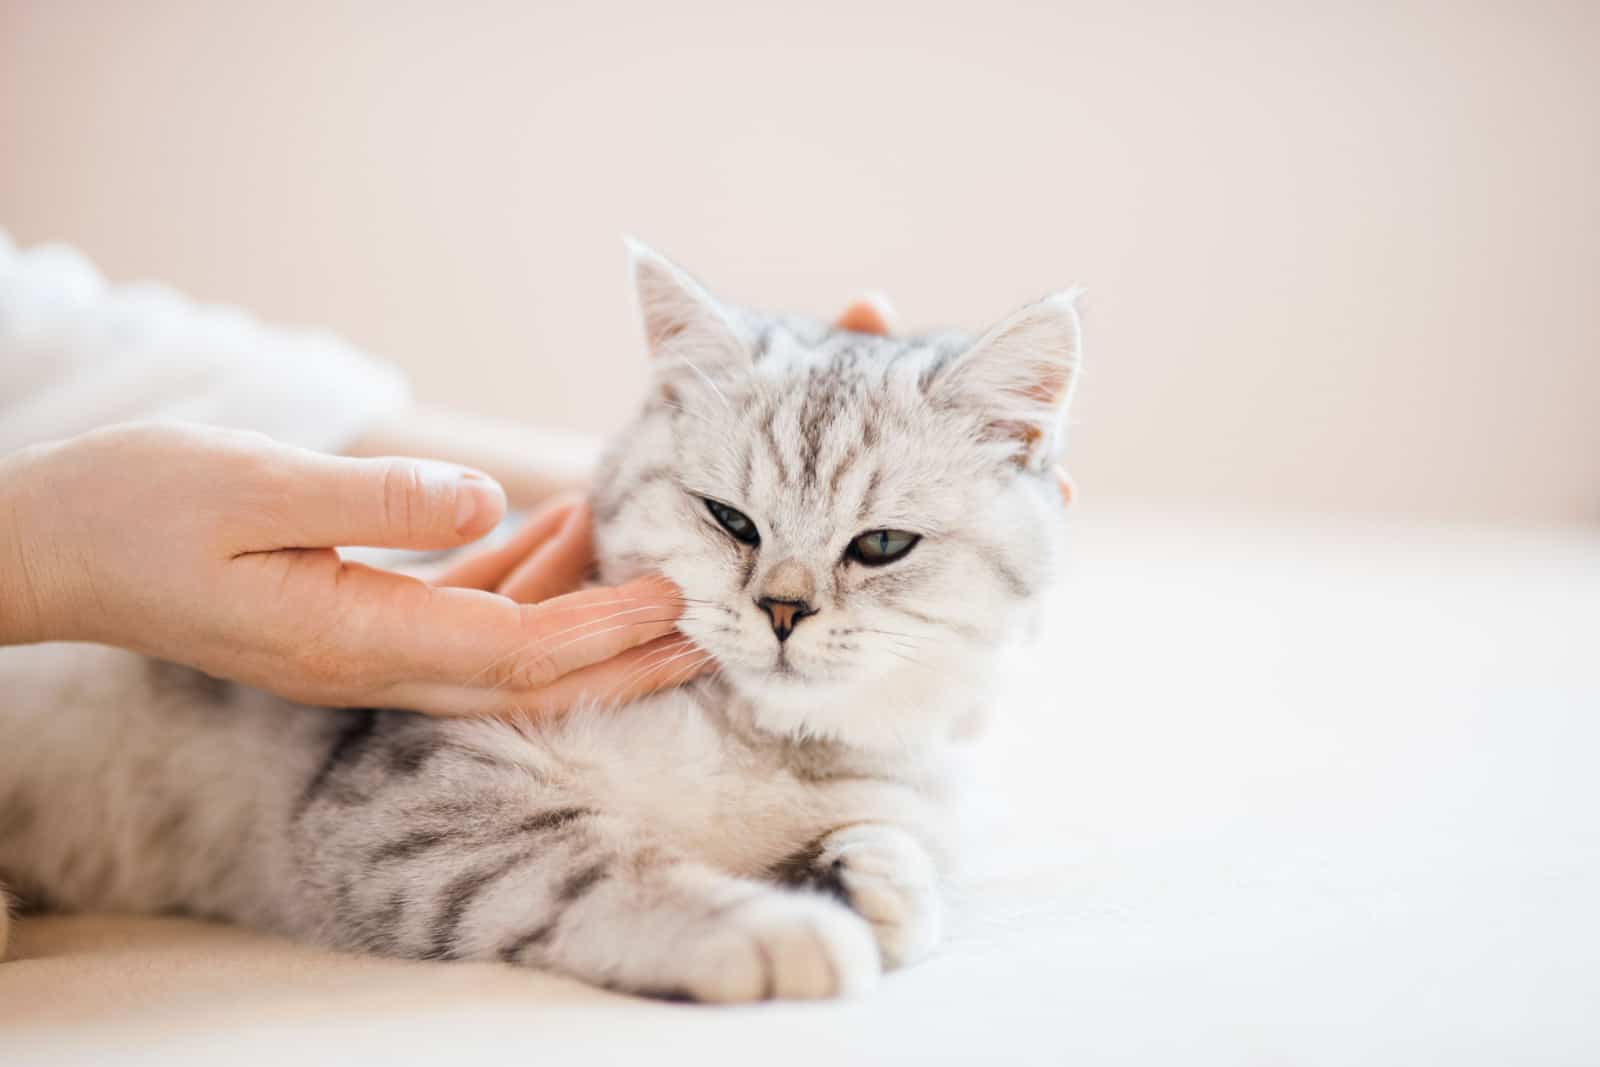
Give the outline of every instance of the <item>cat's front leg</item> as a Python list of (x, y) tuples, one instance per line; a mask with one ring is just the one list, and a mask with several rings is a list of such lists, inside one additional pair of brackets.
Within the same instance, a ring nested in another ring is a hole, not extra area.
[(924, 958), (936, 946), (943, 930), (943, 908), (935, 865), (923, 847), (909, 832), (887, 823), (868, 822), (852, 824), (826, 833), (772, 867), (768, 873), (780, 883), (820, 890), (836, 897), (870, 923), (886, 967), (902, 967)]
[(835, 901), (733, 876), (657, 847), (618, 820), (585, 808), (565, 806), (448, 833), (426, 826), (354, 851), (357, 862), (342, 854), (326, 862), (340, 869), (326, 899), (331, 920), (322, 937), (336, 945), (416, 958), (500, 961), (558, 971), (612, 989), (666, 997), (719, 1002), (840, 996), (862, 991), (874, 982), (881, 966), (870, 925)]
[(619, 858), (588, 900), (546, 935), (543, 923), (534, 942), (514, 939), (501, 944), (499, 959), (564, 971), (616, 989), (699, 1001), (734, 1002), (781, 998), (833, 997), (862, 992), (876, 982), (881, 966), (870, 925), (830, 899), (741, 879), (690, 860), (673, 858), (649, 848)]
[(867, 989), (881, 972), (879, 953), (870, 924), (834, 900), (736, 876), (678, 851), (632, 819), (608, 813), (553, 781), (554, 773), (507, 762), (463, 742), (486, 736), (484, 728), (446, 727), (412, 716), (350, 712), (329, 741), (327, 755), (300, 791), (284, 826), (292, 865), (283, 880), (296, 889), (280, 906), (279, 928), (330, 946), (410, 958), (501, 961), (553, 970), (614, 989), (711, 1001), (840, 996)]

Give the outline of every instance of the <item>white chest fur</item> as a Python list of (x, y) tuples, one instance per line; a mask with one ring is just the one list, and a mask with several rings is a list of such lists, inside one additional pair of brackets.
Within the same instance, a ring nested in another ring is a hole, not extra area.
[(725, 869), (753, 874), (825, 832), (852, 822), (881, 821), (903, 826), (939, 854), (944, 804), (960, 774), (947, 753), (902, 754), (875, 760), (875, 767), (817, 769), (797, 760), (795, 748), (775, 738), (763, 743), (729, 726), (692, 693), (674, 690), (619, 709), (579, 709), (557, 721), (517, 730), (498, 724), (460, 724), (475, 745), (560, 783), (581, 802), (650, 831), (662, 844), (702, 858)]

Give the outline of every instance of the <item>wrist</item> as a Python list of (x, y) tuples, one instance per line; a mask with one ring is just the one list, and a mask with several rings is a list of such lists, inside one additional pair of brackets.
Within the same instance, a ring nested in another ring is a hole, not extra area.
[(35, 537), (27, 522), (30, 475), (37, 459), (38, 448), (27, 448), (0, 459), (0, 645), (22, 645), (43, 639), (43, 612), (34, 571)]
[(41, 507), (38, 488), (40, 468), (48, 464), (49, 446), (35, 446), (0, 458), (0, 645), (23, 644), (52, 639), (54, 612), (47, 608), (52, 595), (45, 587), (50, 566), (43, 558), (42, 538), (38, 529)]

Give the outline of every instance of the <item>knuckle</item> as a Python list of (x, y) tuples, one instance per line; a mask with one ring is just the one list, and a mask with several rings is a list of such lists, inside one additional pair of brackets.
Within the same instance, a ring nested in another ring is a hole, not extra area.
[(415, 464), (400, 460), (386, 460), (381, 480), (382, 503), (385, 527), (404, 538), (412, 538), (419, 532), (417, 528), (418, 514), (417, 504), (424, 490), (420, 473)]
[(358, 654), (359, 641), (352, 640), (353, 627), (346, 612), (333, 611), (314, 621), (308, 620), (294, 635), (292, 651), (286, 657), (301, 685), (331, 696), (348, 696), (362, 694), (384, 682), (385, 673), (376, 656)]
[(299, 649), (291, 658), (300, 688), (311, 687), (319, 691), (326, 690), (334, 681), (342, 680), (332, 650), (323, 643), (311, 642)]
[(541, 639), (536, 641), (509, 658), (496, 669), (495, 687), (520, 692), (538, 690), (556, 680), (561, 674), (558, 662), (547, 642)]
[(294, 664), (302, 685), (325, 695), (325, 699), (363, 695), (382, 686), (386, 679), (376, 665), (359, 656), (351, 655), (350, 650), (324, 636), (307, 642), (294, 657)]

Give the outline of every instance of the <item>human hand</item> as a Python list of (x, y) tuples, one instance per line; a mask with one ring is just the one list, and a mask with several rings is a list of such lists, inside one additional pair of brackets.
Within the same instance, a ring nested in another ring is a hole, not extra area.
[[(676, 617), (684, 602), (674, 586), (664, 579), (647, 579), (664, 589), (665, 602), (633, 603), (617, 594), (638, 584), (573, 594), (594, 568), (592, 514), (586, 501), (570, 495), (547, 504), (502, 545), (468, 551), (430, 581), (436, 586), (487, 591), (523, 604), (553, 605), (580, 601), (606, 611), (548, 636), (553, 643), (564, 637), (595, 638), (611, 632), (623, 632), (661, 617), (663, 605)], [(686, 681), (709, 666), (712, 658), (676, 631), (559, 678), (539, 691), (539, 705), (557, 709), (569, 707), (585, 696), (624, 701)]]
[(537, 518), (510, 546), (470, 556), (436, 584), (341, 560), (334, 545), (448, 548), (477, 539), (501, 518), (505, 499), (495, 482), (463, 468), (411, 459), (343, 459), (278, 444), (260, 435), (195, 426), (148, 424), (110, 428), (0, 459), (0, 644), (52, 640), (96, 641), (183, 663), (308, 703), (393, 706), (449, 715), (560, 711), (582, 694), (621, 701), (688, 677), (699, 658), (674, 630), (681, 599), (665, 579), (641, 579), (619, 587), (571, 593), (587, 565), (587, 513), (571, 505)]

